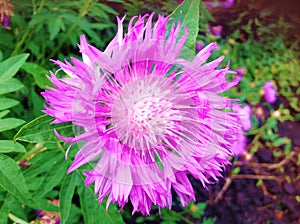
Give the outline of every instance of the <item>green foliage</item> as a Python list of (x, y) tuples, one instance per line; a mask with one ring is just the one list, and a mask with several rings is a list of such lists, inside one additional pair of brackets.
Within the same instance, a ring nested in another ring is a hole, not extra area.
[(19, 143), (16, 143), (10, 140), (0, 140), (0, 153), (7, 153), (14, 152), (21, 153), (25, 153), (26, 151), (24, 147), (24, 146)]
[(187, 55), (187, 57), (192, 57), (193, 55), (189, 56), (190, 52), (194, 53), (195, 48), (196, 40), (198, 34), (199, 24), (198, 26), (199, 18), (198, 20), (199, 14), (199, 1), (197, 0), (187, 0), (189, 1), (185, 1), (175, 9), (173, 13), (170, 14), (170, 18), (175, 19), (170, 21), (168, 28), (169, 29), (174, 22), (177, 23), (180, 21), (181, 27), (181, 29), (179, 33), (179, 37), (181, 37), (185, 31), (185, 27), (188, 28), (188, 36), (186, 40), (184, 46), (188, 49), (183, 49), (182, 55)]
[(61, 188), (59, 196), (60, 200), (60, 210), (61, 220), (63, 224), (66, 223), (70, 223), (70, 221), (68, 221), (70, 217), (72, 205), (72, 198), (75, 192), (75, 189), (78, 184), (80, 184), (78, 180), (76, 179), (78, 178), (76, 174), (74, 172), (73, 174), (67, 175), (64, 178), (62, 182)]
[(14, 141), (18, 141), (18, 140), (32, 143), (43, 142), (45, 141), (50, 142), (55, 142), (59, 141), (54, 132), (54, 129), (59, 133), (64, 136), (70, 136), (70, 138), (73, 134), (73, 126), (71, 123), (67, 123), (51, 125), (50, 123), (54, 121), (55, 120), (51, 117), (47, 115), (43, 115), (23, 126), (14, 137)]
[(29, 197), (29, 192), (22, 172), (20, 168), (16, 162), (8, 156), (1, 154), (0, 155), (0, 186), (10, 194), (12, 195), (25, 204), (30, 203), (29, 201), (30, 195)]
[(41, 89), (45, 89), (47, 87), (45, 86), (51, 87), (52, 85), (52, 83), (47, 79), (46, 74), (48, 74), (48, 71), (44, 68), (34, 63), (30, 62), (26, 62), (22, 67), (23, 70), (28, 74), (32, 75), (37, 86), (41, 88)]
[(121, 217), (118, 213), (116, 208), (112, 206), (111, 205), (106, 214), (105, 203), (101, 204), (97, 201), (94, 193), (92, 189), (85, 186), (81, 184), (78, 188), (78, 192), (80, 199), (80, 203), (84, 219), (84, 223), (98, 224), (103, 223), (115, 223), (119, 224), (124, 223), (124, 222)]
[(29, 56), (29, 54), (23, 54), (10, 58), (4, 61), (0, 62), (0, 133), (1, 132), (15, 128), (25, 123), (22, 119), (14, 118), (3, 118), (11, 111), (6, 110), (18, 104), (19, 102), (13, 99), (7, 97), (1, 96), (2, 95), (10, 93), (18, 90), (23, 88), (23, 84), (17, 79), (13, 77), (24, 63)]

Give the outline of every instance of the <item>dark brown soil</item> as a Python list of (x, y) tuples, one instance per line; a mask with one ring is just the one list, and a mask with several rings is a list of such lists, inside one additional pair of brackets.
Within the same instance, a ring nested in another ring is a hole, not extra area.
[[(205, 217), (217, 217), (216, 223), (224, 224), (235, 223), (247, 224), (260, 223), (272, 223), (276, 224), (287, 223), (300, 223), (300, 204), (299, 200), (300, 190), (300, 178), (299, 176), (300, 170), (297, 156), (300, 152), (300, 147), (293, 147), (294, 156), (289, 159), (283, 156), (279, 157), (274, 157), (271, 149), (260, 149), (250, 161), (236, 161), (234, 166), (228, 168), (225, 174), (226, 178), (217, 184), (209, 187), (209, 191), (201, 189), (199, 183), (194, 180), (194, 187), (197, 191), (197, 201), (206, 201), (208, 205), (205, 212)], [(234, 167), (240, 166), (240, 172), (236, 175), (230, 174)], [(262, 178), (266, 179), (262, 181), (257, 181)]]

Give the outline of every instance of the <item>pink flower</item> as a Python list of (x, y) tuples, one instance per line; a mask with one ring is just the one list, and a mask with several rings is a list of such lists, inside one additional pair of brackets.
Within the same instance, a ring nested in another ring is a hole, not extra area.
[(242, 77), (246, 74), (247, 70), (245, 67), (239, 67), (234, 70), (237, 72), (237, 75)]
[[(42, 94), (46, 100), (45, 113), (55, 118), (53, 123), (72, 122), (75, 126), (79, 126), (84, 130), (72, 138), (57, 135), (72, 145), (79, 143), (84, 143), (76, 155), (73, 163), (67, 172), (69, 173), (89, 162), (94, 168), (86, 173), (85, 185), (95, 184), (95, 191), (100, 204), (107, 195), (107, 206), (112, 202), (117, 202), (122, 209), (130, 200), (133, 206), (133, 213), (138, 211), (145, 215), (149, 215), (152, 205), (172, 208), (172, 189), (177, 193), (183, 206), (195, 199), (193, 188), (187, 176), (189, 174), (200, 180), (204, 186), (217, 180), (221, 175), (222, 168), (229, 163), (228, 159), (232, 153), (232, 145), (237, 139), (237, 134), (240, 129), (238, 114), (224, 109), (232, 107), (232, 100), (223, 97), (219, 94), (231, 88), (236, 82), (226, 82), (226, 74), (236, 74), (228, 68), (217, 69), (223, 60), (223, 56), (208, 63), (204, 63), (218, 47), (215, 43), (208, 45), (197, 54), (191, 62), (179, 56), (188, 34), (187, 27), (183, 35), (179, 37), (180, 23), (173, 25), (168, 33), (167, 28), (169, 18), (159, 15), (157, 23), (152, 23), (153, 14), (131, 18), (127, 34), (123, 33), (123, 19), (118, 19), (118, 33), (103, 52), (87, 43), (85, 36), (81, 35), (79, 47), (83, 61), (71, 57), (72, 64), (67, 61), (53, 61), (61, 68), (55, 73), (51, 73), (50, 79), (54, 86)], [(56, 73), (61, 70), (67, 74), (69, 78), (57, 78)]]
[(215, 26), (211, 26), (210, 28), (211, 32), (214, 36), (221, 37), (223, 26), (219, 25)]
[(206, 9), (210, 11), (213, 8), (218, 7), (223, 8), (227, 8), (227, 9), (232, 7), (234, 4), (235, 0), (227, 0), (223, 1), (204, 1), (204, 3), (206, 7)]
[(233, 146), (233, 155), (236, 156), (243, 156), (246, 152), (247, 143), (247, 139), (243, 131), (241, 130), (242, 131), (238, 132), (238, 141), (235, 142)]
[(244, 131), (249, 131), (252, 127), (251, 116), (252, 112), (251, 111), (251, 107), (249, 105), (245, 105), (243, 108), (242, 106), (238, 104), (234, 104), (232, 108), (234, 112), (238, 114), (241, 121), (242, 127)]
[(227, 8), (231, 8), (234, 4), (235, 0), (226, 0), (222, 2), (220, 2), (220, 7)]
[(276, 102), (277, 96), (275, 95), (277, 95), (274, 85), (271, 81), (267, 81), (263, 86), (264, 90), (264, 95), (267, 102), (271, 104)]

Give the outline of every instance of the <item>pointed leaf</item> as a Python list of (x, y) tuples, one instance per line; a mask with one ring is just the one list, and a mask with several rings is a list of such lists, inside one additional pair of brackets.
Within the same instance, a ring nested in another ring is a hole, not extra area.
[(66, 223), (67, 224), (68, 223), (68, 219), (71, 211), (72, 201), (73, 196), (75, 191), (76, 185), (76, 173), (71, 173), (73, 174), (66, 175), (63, 181), (60, 192), (60, 210), (61, 220), (62, 224)]
[(15, 106), (19, 104), (19, 101), (9, 98), (0, 98), (0, 110), (8, 109)]
[(54, 129), (56, 129), (58, 133), (64, 136), (70, 136), (74, 135), (73, 131), (73, 127), (72, 123), (67, 123), (51, 125), (50, 123), (54, 120), (53, 118), (47, 115), (43, 115), (39, 117), (23, 126), (19, 131), (14, 137), (14, 141), (23, 141), (32, 143), (43, 142), (58, 142), (62, 140), (58, 139), (54, 132)]
[(124, 223), (124, 222), (121, 215), (117, 210), (115, 206), (113, 205), (110, 206), (108, 212), (106, 212), (105, 205), (105, 201), (102, 205), (97, 201), (96, 197), (91, 188), (83, 185), (80, 185), (78, 190), (80, 198), (80, 203), (85, 223), (101, 224), (102, 223)]
[(0, 185), (1, 187), (24, 203), (28, 202), (29, 196), (29, 194), (27, 186), (23, 175), (18, 165), (14, 160), (7, 156), (3, 154), (0, 154)]
[(64, 163), (64, 159), (61, 159), (45, 174), (43, 182), (41, 184), (35, 193), (36, 197), (43, 197), (62, 181), (63, 177), (66, 175), (67, 167), (66, 163)]
[[(175, 22), (176, 24), (179, 19), (181, 25), (181, 29), (179, 33), (179, 37), (183, 34), (185, 30), (184, 27), (185, 25), (188, 29), (188, 36), (184, 45), (187, 48), (193, 51), (194, 52), (195, 50), (196, 38), (198, 34), (199, 24), (199, 11), (200, 1), (198, 0), (185, 0), (182, 4), (178, 6), (170, 16), (170, 18), (173, 18), (168, 25), (169, 30), (170, 29), (172, 24)], [(188, 49), (183, 49), (183, 51), (187, 50)]]
[(43, 198), (35, 197), (34, 200), (35, 204), (34, 208), (41, 210), (52, 212), (59, 212), (59, 208), (55, 205), (51, 203), (47, 200)]
[(5, 111), (0, 111), (0, 119), (7, 115), (10, 111), (8, 110), (3, 110)]
[(0, 85), (0, 95), (16, 91), (24, 87), (24, 86), (18, 79), (12, 78), (11, 79), (4, 81), (6, 82), (1, 82)]
[(25, 153), (26, 151), (24, 147), (24, 146), (19, 143), (16, 143), (10, 140), (0, 140), (0, 153), (5, 153), (14, 152)]
[(42, 176), (56, 164), (60, 161), (64, 159), (64, 157), (62, 153), (58, 151), (48, 150), (46, 150), (36, 155), (31, 159), (28, 162), (34, 165), (24, 171), (24, 174), (25, 178), (29, 178), (30, 179), (34, 178), (38, 176)]
[(7, 118), (3, 119), (0, 119), (0, 132), (8, 130), (10, 130), (19, 126), (25, 123), (25, 121), (20, 119), (14, 118)]
[(0, 223), (3, 224), (1, 223), (5, 224), (8, 223), (8, 219), (9, 209), (7, 200), (8, 196), (6, 196), (5, 200), (4, 198), (4, 202), (0, 207)]
[(8, 80), (16, 74), (19, 69), (24, 63), (29, 56), (29, 54), (23, 54), (19, 55), (9, 58), (6, 60), (2, 62), (0, 62), (0, 83), (2, 83)]

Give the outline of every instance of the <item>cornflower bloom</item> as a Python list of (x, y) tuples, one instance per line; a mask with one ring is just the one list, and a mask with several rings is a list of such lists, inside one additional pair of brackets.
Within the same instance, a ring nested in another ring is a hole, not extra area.
[[(234, 100), (225, 98), (219, 95), (237, 83), (226, 81), (226, 74), (235, 74), (228, 67), (217, 69), (223, 60), (223, 56), (208, 63), (204, 63), (218, 47), (214, 42), (203, 49), (190, 61), (180, 55), (189, 32), (185, 26), (183, 34), (179, 36), (179, 30), (183, 29), (179, 22), (167, 29), (170, 18), (159, 15), (157, 22), (153, 24), (153, 14), (133, 17), (129, 22), (127, 34), (123, 34), (123, 19), (118, 19), (118, 30), (116, 35), (103, 52), (88, 44), (84, 35), (80, 37), (79, 49), (82, 54), (83, 61), (71, 57), (72, 64), (67, 61), (53, 61), (61, 68), (55, 73), (51, 72), (50, 80), (54, 86), (42, 93), (47, 102), (44, 112), (56, 119), (52, 123), (72, 122), (76, 126), (82, 127), (82, 131), (70, 138), (56, 134), (67, 143), (71, 143), (66, 153), (76, 142), (82, 145), (67, 173), (71, 172), (88, 163), (94, 168), (90, 171), (85, 171), (87, 185), (94, 183), (94, 189), (100, 204), (107, 195), (107, 205), (117, 202), (122, 209), (130, 199), (133, 206), (133, 213), (138, 211), (145, 215), (149, 215), (152, 205), (172, 208), (172, 197), (171, 188), (178, 195), (183, 206), (195, 199), (193, 188), (187, 176), (189, 174), (200, 180), (204, 187), (221, 177), (222, 168), (229, 163), (228, 159), (232, 153), (232, 145), (237, 139), (237, 134), (240, 130), (239, 119), (237, 114), (228, 110)], [(61, 70), (70, 77), (57, 78), (57, 72)]]
[(272, 104), (276, 102), (277, 96), (275, 95), (277, 95), (274, 85), (271, 81), (266, 81), (266, 82), (263, 86), (264, 90), (264, 94), (265, 98), (268, 103)]

